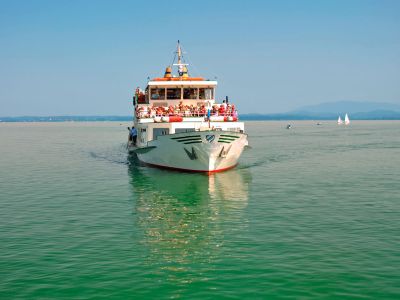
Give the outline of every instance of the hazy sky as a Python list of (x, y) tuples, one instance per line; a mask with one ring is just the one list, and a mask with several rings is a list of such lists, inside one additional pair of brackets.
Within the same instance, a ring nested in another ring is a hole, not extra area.
[(273, 1), (216, 1), (66, 1), (0, 1), (0, 116), (43, 115), (131, 115), (131, 97), (136, 86), (145, 87), (147, 77), (162, 76), (166, 66), (171, 63), (177, 40), (180, 39), (189, 59), (191, 74), (219, 80), (217, 95), (220, 99), (226, 95), (237, 104), (241, 113), (257, 112), (262, 113), (286, 112), (301, 106), (331, 101), (350, 100), (400, 103), (400, 1), (375, 0)]

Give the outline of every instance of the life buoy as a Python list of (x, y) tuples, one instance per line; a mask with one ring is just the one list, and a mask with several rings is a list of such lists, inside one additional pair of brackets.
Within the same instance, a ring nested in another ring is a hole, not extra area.
[(183, 121), (183, 117), (179, 116), (170, 116), (169, 118), (169, 122), (181, 122)]
[(235, 122), (239, 119), (237, 117), (227, 116), (225, 117), (224, 118), (224, 122)]
[(179, 116), (165, 116), (161, 117), (160, 121), (165, 122), (181, 122), (183, 121), (183, 117)]

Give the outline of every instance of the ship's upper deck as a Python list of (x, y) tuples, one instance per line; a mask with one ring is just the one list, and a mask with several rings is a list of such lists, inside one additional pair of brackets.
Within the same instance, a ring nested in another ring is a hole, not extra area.
[[(217, 81), (213, 80), (207, 80), (202, 77), (196, 77), (190, 76), (187, 67), (188, 65), (182, 59), (182, 53), (180, 45), (178, 40), (177, 57), (177, 63), (167, 67), (163, 77), (154, 78), (148, 81), (145, 91), (137, 87), (134, 99), (135, 113), (136, 119), (142, 122), (152, 121), (157, 122), (159, 118), (163, 118), (164, 122), (173, 122), (172, 120), (186, 121), (189, 117), (207, 120), (218, 117), (219, 121), (237, 121), (237, 112), (234, 105), (229, 104), (227, 96), (221, 105), (216, 104), (216, 100), (215, 92), (217, 85)], [(172, 75), (172, 66), (176, 66), (178, 70), (177, 75)]]

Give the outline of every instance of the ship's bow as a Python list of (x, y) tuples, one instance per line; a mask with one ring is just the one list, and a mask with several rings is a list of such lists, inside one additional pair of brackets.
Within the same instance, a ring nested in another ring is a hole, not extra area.
[(156, 140), (149, 142), (148, 147), (142, 148), (135, 151), (141, 161), (148, 164), (156, 166), (189, 171), (206, 172), (216, 172), (226, 170), (235, 166), (247, 143), (247, 135), (239, 132), (213, 131), (201, 131), (197, 132), (191, 132), (161, 136)]

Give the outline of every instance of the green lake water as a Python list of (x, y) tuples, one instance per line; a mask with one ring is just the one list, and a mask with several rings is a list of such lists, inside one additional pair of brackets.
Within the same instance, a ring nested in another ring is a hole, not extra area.
[(339, 126), (334, 122), (324, 122), (319, 127), (312, 121), (293, 121), (291, 130), (285, 129), (287, 122), (245, 122), (251, 148), (245, 150), (236, 169), (210, 176), (161, 170), (142, 166), (126, 154), (127, 125), (116, 122), (80, 123), (0, 123), (0, 299), (400, 299), (400, 121), (355, 121), (349, 126)]

